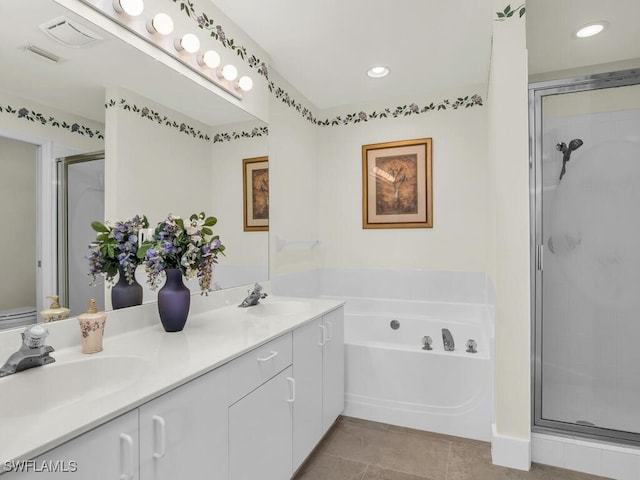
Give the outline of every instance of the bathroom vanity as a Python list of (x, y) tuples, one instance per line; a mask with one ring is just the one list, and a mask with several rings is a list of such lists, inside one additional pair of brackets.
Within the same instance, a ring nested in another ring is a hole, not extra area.
[[(4, 392), (28, 388), (30, 393), (41, 396), (38, 410), (30, 399), (25, 405), (13, 404), (16, 416), (0, 419), (4, 431), (0, 443), (4, 469), (22, 469), (26, 472), (11, 471), (1, 476), (2, 480), (39, 478), (43, 471), (57, 471), (46, 478), (118, 479), (133, 480), (189, 478), (226, 479), (289, 479), (344, 409), (344, 314), (341, 302), (323, 299), (279, 299), (271, 296), (261, 304), (243, 310), (233, 305), (193, 315), (182, 333), (166, 334), (159, 323), (105, 339), (105, 351), (94, 356), (82, 356), (75, 347), (53, 352), (57, 363), (14, 374), (2, 388)], [(1, 408), (11, 407), (11, 400), (0, 400)]]

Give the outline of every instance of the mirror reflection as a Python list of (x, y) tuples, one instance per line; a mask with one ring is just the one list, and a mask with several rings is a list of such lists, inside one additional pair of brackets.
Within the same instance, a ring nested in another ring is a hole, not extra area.
[[(101, 309), (111, 309), (108, 287), (89, 287), (87, 248), (96, 235), (89, 222), (124, 220), (138, 214), (146, 214), (152, 227), (170, 213), (186, 217), (201, 211), (219, 218), (215, 229), (228, 248), (214, 270), (214, 288), (224, 288), (268, 280), (268, 232), (243, 230), (243, 159), (268, 155), (266, 125), (230, 103), (49, 0), (36, 0), (29, 2), (12, 2), (3, 6), (0, 59), (12, 68), (3, 69), (3, 83), (0, 87), (0, 179), (3, 217), (7, 225), (0, 250), (8, 277), (0, 289), (0, 329), (36, 321), (52, 301), (44, 297), (59, 294), (62, 307), (70, 307), (72, 317), (84, 310), (89, 298), (96, 298)], [(38, 26), (60, 17), (91, 30), (100, 39), (83, 48), (72, 48), (49, 37)], [(155, 301), (155, 293), (145, 286), (144, 303)], [(144, 270), (139, 266), (138, 281), (145, 285)]]

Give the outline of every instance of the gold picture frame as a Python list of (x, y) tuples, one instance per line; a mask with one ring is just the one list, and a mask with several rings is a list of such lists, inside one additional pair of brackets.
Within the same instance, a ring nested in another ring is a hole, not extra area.
[(268, 231), (269, 227), (269, 187), (268, 164), (268, 156), (243, 159), (243, 220), (244, 231)]
[(402, 228), (433, 228), (432, 155), (432, 138), (417, 139), (373, 144), (362, 146), (362, 189), (363, 229)]

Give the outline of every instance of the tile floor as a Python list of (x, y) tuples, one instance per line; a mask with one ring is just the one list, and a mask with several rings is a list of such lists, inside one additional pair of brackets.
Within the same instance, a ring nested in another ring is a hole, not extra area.
[(603, 478), (595, 476), (533, 463), (531, 471), (525, 472), (492, 465), (489, 443), (431, 433), (341, 416), (295, 476), (295, 480), (519, 480), (594, 480)]

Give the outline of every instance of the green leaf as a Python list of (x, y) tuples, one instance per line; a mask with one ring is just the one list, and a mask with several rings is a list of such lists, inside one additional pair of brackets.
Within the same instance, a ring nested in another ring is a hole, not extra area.
[(138, 248), (137, 253), (137, 257), (141, 259), (145, 257), (148, 249), (151, 248), (152, 244), (151, 243), (143, 242), (143, 244)]
[(205, 235), (212, 235), (213, 233), (214, 232), (210, 229), (206, 227), (203, 227), (201, 230), (202, 234)]
[(522, 7), (519, 11), (519, 17), (522, 17), (525, 13), (526, 10), (525, 7)]
[(496, 12), (499, 19), (500, 18), (504, 18), (505, 16), (506, 15), (501, 12)]
[(95, 221), (91, 223), (91, 225), (92, 229), (97, 232), (103, 232), (107, 233), (110, 231), (109, 230), (105, 225), (100, 222)]
[(214, 217), (207, 217), (204, 222), (204, 226), (208, 226), (208, 227), (216, 225), (217, 221), (218, 220)]
[(512, 11), (508, 13), (507, 16), (508, 18), (512, 17), (515, 12), (513, 11)]
[(504, 14), (506, 15), (507, 14), (511, 11), (511, 6), (510, 4), (506, 6), (504, 10)]

